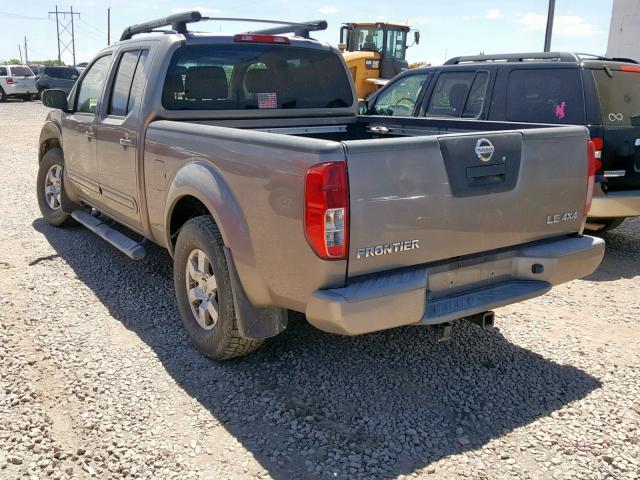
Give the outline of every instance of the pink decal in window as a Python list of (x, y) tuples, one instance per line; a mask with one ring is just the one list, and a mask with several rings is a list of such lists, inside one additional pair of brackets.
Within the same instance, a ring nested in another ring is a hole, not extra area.
[(555, 114), (557, 118), (561, 120), (564, 119), (565, 115), (565, 111), (566, 103), (565, 101), (562, 101), (560, 105), (556, 105), (555, 110)]

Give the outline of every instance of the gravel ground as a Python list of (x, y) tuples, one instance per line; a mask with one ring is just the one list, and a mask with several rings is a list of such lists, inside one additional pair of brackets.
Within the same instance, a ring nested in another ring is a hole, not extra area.
[(169, 255), (153, 247), (145, 261), (134, 263), (79, 226), (62, 231), (47, 226), (40, 217), (34, 195), (38, 133), (47, 110), (38, 103), (9, 102), (0, 106), (0, 187), (4, 199), (0, 206), (0, 478), (133, 478), (186, 479), (414, 478), (633, 479), (640, 478), (640, 305), (640, 220), (629, 221), (605, 238), (610, 243), (604, 263), (593, 276), (557, 288), (547, 296), (497, 311), (497, 328), (486, 331), (465, 323), (456, 325), (451, 341), (439, 342), (424, 328), (406, 328), (354, 338), (324, 334), (300, 320), (252, 357), (218, 365), (199, 356), (188, 343), (179, 321), (173, 295)]

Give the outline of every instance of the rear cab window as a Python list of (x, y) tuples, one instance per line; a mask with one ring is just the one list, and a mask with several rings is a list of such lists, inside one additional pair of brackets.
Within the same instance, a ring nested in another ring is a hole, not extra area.
[(510, 72), (507, 89), (506, 110), (506, 121), (557, 124), (586, 124), (584, 100), (580, 70), (576, 68), (545, 68), (543, 69), (517, 69)]
[(216, 45), (186, 45), (179, 48), (174, 54), (167, 72), (162, 97), (162, 104), (166, 110), (232, 110), (319, 109), (352, 107), (354, 101), (349, 77), (339, 57), (332, 51), (283, 45), (237, 44), (220, 44)]
[(611, 76), (603, 70), (594, 70), (593, 73), (599, 97), (603, 124), (609, 126), (625, 126), (640, 125), (640, 72), (628, 71), (630, 72), (609, 70)]

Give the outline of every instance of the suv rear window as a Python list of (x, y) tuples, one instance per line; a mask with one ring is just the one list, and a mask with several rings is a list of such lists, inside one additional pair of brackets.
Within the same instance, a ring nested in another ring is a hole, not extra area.
[(16, 76), (33, 76), (33, 72), (27, 67), (17, 66), (12, 66), (11, 68), (10, 66), (11, 74), (11, 75)]
[(72, 80), (76, 80), (79, 76), (79, 71), (74, 68), (54, 67), (44, 67), (44, 74), (56, 78)]
[(277, 109), (341, 108), (352, 106), (353, 100), (350, 78), (337, 55), (331, 51), (276, 45), (235, 45), (189, 45), (179, 48), (174, 54), (166, 76), (162, 98), (163, 107), (170, 110), (222, 110)]
[(633, 72), (611, 71), (612, 77), (609, 77), (604, 70), (594, 70), (594, 76), (598, 91), (600, 101), (602, 118), (603, 124), (617, 126), (631, 126), (631, 117), (640, 115), (640, 73)]
[(585, 116), (582, 86), (579, 69), (548, 69), (528, 69), (514, 70), (510, 73), (507, 94), (506, 118), (508, 121), (559, 124), (585, 124)]

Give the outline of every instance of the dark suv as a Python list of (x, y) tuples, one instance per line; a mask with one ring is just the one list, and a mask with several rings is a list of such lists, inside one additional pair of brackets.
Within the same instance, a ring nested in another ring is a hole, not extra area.
[(612, 59), (575, 53), (528, 53), (523, 54), (488, 55), (453, 58), (441, 66), (415, 69), (399, 75), (369, 99), (364, 110), (367, 115), (431, 117), (456, 117), (461, 119), (461, 130), (464, 129), (464, 119), (485, 120), (500, 122), (585, 125), (589, 130), (600, 159), (595, 195), (589, 216), (591, 229), (600, 230), (615, 228), (627, 217), (640, 215), (640, 65), (630, 59)]
[(39, 93), (47, 89), (61, 89), (68, 95), (80, 75), (79, 71), (75, 67), (57, 66), (43, 66), (38, 69), (36, 80), (36, 86)]

